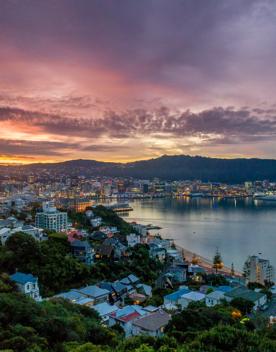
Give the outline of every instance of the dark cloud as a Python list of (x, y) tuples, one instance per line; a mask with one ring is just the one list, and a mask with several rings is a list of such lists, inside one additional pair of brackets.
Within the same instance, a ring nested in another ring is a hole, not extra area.
[(91, 144), (84, 146), (80, 146), (81, 151), (96, 152), (104, 152), (109, 153), (125, 151), (129, 150), (129, 146), (119, 145), (114, 144), (110, 145), (108, 145), (103, 142), (103, 144)]
[(205, 90), (203, 83), (209, 84), (228, 79), (236, 75), (233, 69), (234, 65), (240, 67), (244, 57), (243, 48), (250, 42), (243, 39), (252, 36), (251, 29), (258, 26), (261, 37), (255, 36), (254, 40), (261, 49), (249, 53), (255, 63), (261, 58), (266, 62), (266, 54), (275, 54), (275, 36), (269, 35), (271, 30), (275, 30), (274, 24), (275, 2), (259, 0), (238, 0), (224, 1), (210, 0), (206, 1), (198, 0), (189, 1), (145, 0), (134, 1), (124, 0), (112, 1), (62, 0), (58, 1), (52, 0), (43, 1), (33, 0), (25, 1), (15, 0), (1, 2), (0, 20), (2, 36), (13, 46), (21, 50), (28, 50), (31, 56), (36, 59), (62, 60), (66, 63), (75, 64), (81, 62), (90, 66), (95, 62), (121, 72), (130, 79), (142, 80), (157, 84), (175, 85), (191, 90)]
[(0, 139), (0, 151), (1, 155), (14, 155), (18, 154), (28, 156), (32, 155), (36, 155), (47, 156), (45, 155), (54, 156), (60, 156), (65, 154), (72, 150), (78, 146), (74, 144), (58, 142), (38, 141), (20, 140), (16, 140)]
[[(128, 110), (120, 113), (112, 111), (107, 112), (104, 117), (99, 119), (87, 118), (69, 118), (65, 116), (42, 113), (7, 107), (2, 107), (0, 110), (0, 121), (10, 121), (35, 128), (39, 128), (42, 132), (63, 136), (72, 136), (90, 138), (98, 138), (104, 136), (121, 139), (141, 137), (148, 135), (155, 136), (159, 139), (161, 134), (173, 138), (180, 138), (184, 136), (196, 136), (210, 140), (219, 141), (223, 143), (229, 142), (236, 143), (240, 141), (254, 141), (274, 138), (276, 132), (276, 115), (272, 116), (266, 117), (266, 111), (256, 114), (252, 111), (245, 109), (239, 109), (216, 107), (196, 113), (190, 111), (180, 112), (172, 111), (165, 107), (162, 107), (154, 111), (148, 111), (144, 109)], [(96, 148), (95, 145), (90, 148)]]

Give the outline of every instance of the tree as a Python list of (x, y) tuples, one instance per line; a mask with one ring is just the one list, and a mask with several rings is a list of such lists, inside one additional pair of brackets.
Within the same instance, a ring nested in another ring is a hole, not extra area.
[(206, 284), (209, 284), (213, 286), (229, 285), (228, 281), (227, 280), (223, 275), (217, 274), (207, 274), (209, 275), (205, 275), (204, 277)]
[(39, 266), (40, 264), (41, 255), (40, 246), (38, 242), (31, 236), (22, 232), (18, 232), (9, 237), (6, 243), (6, 247), (9, 251), (13, 252), (13, 259), (14, 269), (17, 268), (21, 270), (26, 272), (31, 271), (31, 266), (35, 265)]
[[(7, 349), (11, 349), (15, 351), (52, 351), (65, 351), (60, 347), (63, 345), (67, 347), (66, 343), (74, 343), (74, 347), (90, 342), (96, 345), (105, 345), (115, 347), (118, 343), (118, 339), (115, 331), (102, 326), (98, 314), (92, 309), (84, 306), (80, 306), (61, 299), (55, 299), (43, 302), (39, 304), (24, 295), (15, 293), (0, 293), (0, 350)], [(93, 348), (89, 345), (90, 349), (84, 347), (78, 351), (102, 351), (98, 347)]]
[(234, 277), (235, 275), (234, 263), (232, 263), (231, 266), (231, 276)]
[(192, 338), (197, 335), (201, 331), (208, 330), (214, 326), (218, 325), (219, 323), (224, 324), (234, 324), (234, 320), (231, 316), (231, 312), (229, 307), (218, 307), (214, 308), (194, 306), (187, 306), (189, 307), (178, 314), (174, 315), (170, 321), (165, 329), (168, 335), (174, 337), (177, 341), (182, 343)]
[(190, 344), (186, 345), (187, 349), (183, 351), (202, 352), (215, 352), (213, 351), (220, 352), (230, 351), (237, 352), (252, 352), (250, 351), (259, 352), (263, 352), (265, 351), (270, 352), (275, 351), (276, 343), (271, 339), (264, 337), (260, 334), (253, 332), (247, 331), (244, 327), (232, 326), (226, 326), (218, 325), (207, 331), (198, 334)]
[(237, 297), (238, 298), (234, 298), (231, 302), (231, 306), (232, 306), (240, 311), (243, 315), (248, 314), (251, 312), (254, 306), (254, 303), (246, 299)]
[(222, 269), (224, 265), (222, 259), (221, 255), (218, 249), (217, 247), (215, 255), (213, 259), (213, 268), (215, 269), (216, 273), (217, 273), (219, 269)]

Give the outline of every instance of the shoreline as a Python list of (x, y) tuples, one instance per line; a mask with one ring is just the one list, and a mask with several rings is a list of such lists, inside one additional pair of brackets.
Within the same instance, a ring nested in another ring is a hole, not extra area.
[[(180, 251), (184, 253), (185, 258), (188, 262), (192, 262), (193, 257), (195, 256), (199, 259), (198, 265), (202, 267), (209, 273), (214, 273), (213, 264), (212, 260), (209, 259), (202, 256), (183, 247), (176, 244), (175, 243), (175, 248)], [(224, 266), (222, 270), (218, 270), (218, 274), (220, 273), (222, 274), (231, 275), (231, 268), (227, 266)], [(241, 278), (243, 277), (242, 273), (236, 270), (235, 271), (234, 277), (237, 278)]]

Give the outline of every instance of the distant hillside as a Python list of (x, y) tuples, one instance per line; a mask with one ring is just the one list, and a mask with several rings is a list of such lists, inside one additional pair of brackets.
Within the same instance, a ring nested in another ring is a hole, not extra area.
[(107, 176), (122, 176), (147, 179), (155, 177), (168, 180), (191, 179), (200, 179), (204, 181), (211, 181), (235, 183), (243, 182), (247, 180), (262, 180), (267, 179), (271, 181), (276, 181), (276, 160), (264, 159), (222, 159), (202, 157), (197, 156), (195, 157), (181, 155), (177, 156), (163, 156), (159, 158), (128, 163), (118, 163), (102, 162), (91, 160), (73, 160), (64, 162), (48, 164), (34, 164), (22, 166), (18, 166), (0, 167), (1, 174), (20, 172), (27, 173), (36, 172), (49, 172), (53, 175), (62, 175)]

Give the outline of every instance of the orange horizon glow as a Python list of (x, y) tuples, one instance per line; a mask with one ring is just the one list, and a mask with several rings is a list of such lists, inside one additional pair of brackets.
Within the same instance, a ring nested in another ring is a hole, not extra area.
[(259, 3), (239, 5), (239, 9), (231, 2), (220, 1), (215, 7), (209, 4), (200, 7), (194, 2), (186, 7), (185, 2), (175, 2), (168, 7), (161, 2), (152, 7), (142, 0), (134, 4), (124, 0), (124, 6), (105, 4), (99, 6), (94, 2), (77, 3), (73, 5), (63, 0), (54, 3), (37, 0), (26, 3), (22, 1), (3, 2), (0, 6), (0, 122), (1, 127), (0, 146), (0, 164), (17, 164), (48, 163), (77, 159), (85, 159), (124, 163), (155, 158), (164, 155), (202, 155), (221, 158), (274, 158), (276, 154), (276, 104), (274, 90), (276, 83), (274, 68), (276, 25), (273, 15), (276, 11), (276, 5), (271, 3), (266, 7)]

